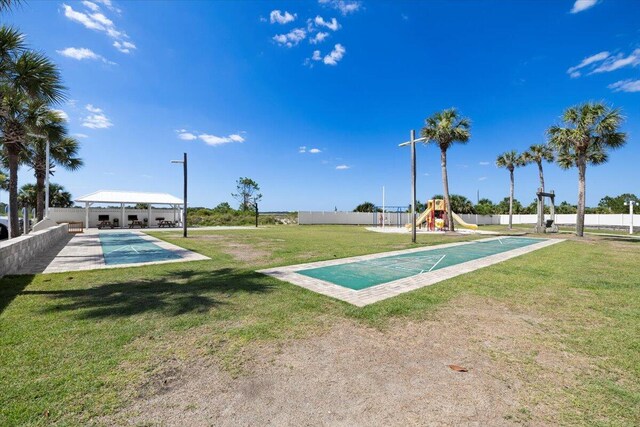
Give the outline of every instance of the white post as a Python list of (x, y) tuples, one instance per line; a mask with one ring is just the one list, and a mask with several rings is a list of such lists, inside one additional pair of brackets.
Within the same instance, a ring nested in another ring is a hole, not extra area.
[(49, 218), (50, 192), (50, 181), (49, 177), (50, 173), (50, 143), (47, 137), (46, 144), (46, 170), (45, 193), (45, 213), (44, 218), (47, 219)]
[(383, 216), (382, 223), (382, 227), (384, 230), (385, 224), (385, 188), (383, 185), (382, 190), (382, 212)]
[(124, 228), (125, 224), (125, 210), (124, 203), (121, 203), (121, 228)]
[(151, 228), (151, 203), (149, 203), (148, 208), (148, 218), (147, 227)]
[(89, 202), (85, 202), (85, 228), (89, 229), (89, 208), (90, 204)]

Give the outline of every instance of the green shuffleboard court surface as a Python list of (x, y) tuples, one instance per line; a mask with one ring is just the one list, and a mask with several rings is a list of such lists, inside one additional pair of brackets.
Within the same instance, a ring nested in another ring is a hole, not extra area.
[(443, 248), (435, 248), (422, 251), (336, 265), (297, 271), (298, 274), (321, 280), (354, 290), (360, 290), (385, 283), (429, 272), (512, 250), (542, 242), (546, 239), (516, 237), (508, 237), (494, 240), (473, 242), (467, 244)]
[(163, 261), (181, 259), (180, 255), (169, 250), (162, 248), (155, 244), (133, 233), (126, 232), (120, 233), (100, 233), (99, 237), (103, 252), (104, 260), (106, 265), (131, 264)]

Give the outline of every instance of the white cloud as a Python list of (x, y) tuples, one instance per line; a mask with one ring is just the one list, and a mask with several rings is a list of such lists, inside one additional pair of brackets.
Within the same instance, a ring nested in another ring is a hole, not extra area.
[(118, 50), (123, 53), (130, 53), (132, 49), (133, 50), (136, 49), (136, 45), (130, 42), (126, 41), (121, 42), (119, 41), (114, 41), (113, 46)]
[[(113, 21), (100, 12), (98, 6), (94, 3), (89, 1), (81, 3), (88, 9), (84, 12), (75, 10), (70, 6), (63, 3), (64, 15), (71, 20), (81, 24), (87, 28), (96, 31), (103, 32), (112, 38), (123, 43), (128, 38), (127, 34), (117, 29)], [(105, 0), (94, 0), (105, 5), (111, 10), (118, 12), (120, 11), (112, 6), (112, 2)], [(121, 52), (122, 50), (114, 44)]]
[(310, 43), (312, 44), (316, 44), (320, 43), (326, 39), (329, 35), (329, 33), (325, 32), (318, 32), (314, 37), (309, 40)]
[(275, 35), (272, 39), (282, 46), (291, 47), (296, 45), (306, 37), (306, 33), (304, 29), (300, 28), (297, 28), (292, 30), (286, 34)]
[(283, 15), (280, 10), (274, 10), (270, 12), (270, 21), (273, 25), (273, 23), (285, 24), (291, 22), (295, 20), (297, 16), (296, 14), (290, 14), (290, 13), (286, 11), (285, 11)]
[(487, 178), (488, 177), (484, 176), (477, 179), (480, 181), (483, 181), (487, 179)]
[(315, 50), (313, 53), (312, 57), (311, 59), (315, 61), (320, 61), (322, 58), (319, 50)]
[(220, 145), (233, 142), (240, 143), (244, 142), (245, 138), (241, 134), (245, 133), (244, 131), (233, 134), (226, 136), (218, 136), (210, 134), (197, 132), (192, 132), (185, 129), (176, 130), (179, 139), (189, 141), (199, 139), (209, 145), (213, 146)]
[(617, 55), (608, 57), (602, 64), (592, 71), (592, 73), (597, 73), (608, 72), (616, 70), (623, 67), (630, 66), (634, 67), (640, 64), (640, 49), (635, 49), (630, 55), (626, 57), (621, 53)]
[(308, 147), (304, 146), (300, 146), (298, 150), (299, 153), (306, 153), (306, 148)]
[(640, 92), (640, 80), (634, 80), (628, 79), (627, 80), (623, 80), (613, 83), (607, 87), (617, 92)]
[(89, 112), (96, 113), (102, 113), (102, 109), (95, 107), (91, 104), (87, 104), (85, 107)]
[(343, 57), (347, 50), (340, 44), (336, 44), (330, 54), (326, 55), (323, 60), (324, 64), (329, 65), (335, 66)]
[(51, 111), (55, 113), (57, 116), (66, 121), (69, 121), (69, 117), (67, 113), (65, 111), (58, 109), (52, 109)]
[(599, 62), (603, 61), (609, 57), (609, 52), (604, 51), (599, 53), (598, 53), (589, 57), (585, 58), (576, 66), (572, 67), (567, 70), (567, 73), (573, 78), (579, 77), (581, 74), (579, 70), (589, 65)]
[(99, 60), (106, 63), (111, 64), (115, 64), (112, 62), (107, 60), (102, 56), (98, 54), (87, 48), (79, 48), (69, 47), (64, 49), (56, 51), (61, 55), (70, 58), (78, 60), (90, 59), (91, 60)]
[(480, 160), (479, 165), (484, 166), (490, 165), (490, 162), (486, 161), (481, 161)]
[(83, 119), (82, 126), (93, 129), (105, 129), (111, 127), (113, 125), (109, 118), (103, 113), (102, 109), (95, 107), (91, 104), (87, 104), (85, 108), (91, 113)]
[(197, 136), (192, 133), (184, 131), (185, 132), (181, 132), (178, 134), (178, 138), (184, 140), (193, 140), (197, 139)]
[(81, 2), (87, 9), (89, 9), (94, 12), (97, 12), (100, 8), (97, 4), (90, 1), (85, 1), (87, 0)]
[(342, 164), (343, 165), (339, 165), (334, 169), (339, 170), (345, 170), (350, 169), (350, 166)]
[(581, 12), (590, 8), (596, 5), (598, 1), (599, 0), (576, 0), (570, 12), (571, 13), (573, 14)]
[(88, 138), (88, 135), (81, 133), (76, 133), (72, 135), (76, 137), (77, 138)]
[(114, 6), (113, 5), (111, 0), (93, 0), (97, 3), (103, 4), (105, 6), (109, 9), (119, 14), (122, 11)]
[(310, 153), (314, 154), (321, 153), (321, 150), (317, 148), (313, 148), (309, 150), (309, 154)]
[(361, 2), (354, 0), (317, 0), (321, 4), (326, 5), (338, 10), (344, 15), (357, 12), (361, 7)]
[(221, 137), (213, 135), (207, 134), (201, 134), (197, 137), (209, 145), (214, 146), (220, 145), (228, 143), (235, 142), (241, 143), (245, 141), (245, 138), (238, 134), (233, 134), (225, 137)]
[(245, 141), (245, 138), (238, 134), (232, 134), (227, 137), (229, 138), (231, 142), (236, 142), (241, 143)]
[(332, 18), (331, 21), (326, 21), (320, 16), (316, 16), (314, 20), (316, 26), (321, 27), (325, 27), (330, 29), (333, 31), (339, 30), (340, 26), (336, 18)]

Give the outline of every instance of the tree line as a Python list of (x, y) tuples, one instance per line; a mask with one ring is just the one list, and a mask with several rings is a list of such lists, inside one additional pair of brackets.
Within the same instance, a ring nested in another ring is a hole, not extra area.
[[(514, 205), (515, 169), (530, 164), (536, 164), (539, 172), (540, 188), (544, 191), (545, 186), (543, 168), (543, 163), (555, 161), (562, 169), (578, 168), (578, 193), (576, 209), (576, 235), (583, 236), (584, 230), (584, 216), (587, 211), (586, 202), (586, 166), (607, 163), (609, 151), (622, 147), (626, 143), (627, 135), (619, 130), (624, 120), (620, 109), (610, 107), (602, 102), (587, 102), (566, 109), (563, 113), (559, 124), (551, 125), (546, 131), (547, 140), (542, 144), (531, 145), (523, 154), (513, 149), (497, 156), (495, 165), (508, 170), (510, 181), (509, 204), (509, 228), (511, 228)], [(443, 190), (443, 197), (447, 205), (455, 209), (449, 190), (447, 167), (447, 152), (454, 143), (465, 144), (471, 139), (471, 120), (461, 116), (455, 108), (439, 111), (426, 118), (421, 134), (425, 144), (439, 147)], [(451, 208), (447, 213), (450, 230), (454, 231), (454, 225)], [(562, 210), (570, 208), (568, 204), (558, 206)], [(484, 206), (489, 206), (486, 200)]]
[[(465, 196), (456, 194), (450, 194), (450, 200), (452, 211), (461, 214), (496, 215), (500, 214), (504, 215), (509, 214), (510, 202), (513, 214), (537, 214), (537, 199), (533, 199), (530, 204), (526, 205), (514, 198), (511, 203), (510, 197), (506, 197), (497, 203), (487, 198), (481, 198), (475, 204)], [(640, 204), (640, 198), (633, 194), (626, 193), (616, 196), (604, 196), (596, 206), (584, 208), (587, 214), (629, 214), (629, 207), (624, 203), (632, 199)], [(577, 205), (563, 201), (555, 206), (555, 213), (560, 214), (577, 214)], [(352, 212), (382, 212), (382, 209), (371, 202), (364, 202), (355, 207)], [(416, 212), (421, 212), (426, 209), (426, 205), (417, 200)], [(634, 205), (634, 214), (640, 214), (640, 206)], [(442, 199), (443, 195), (435, 194), (431, 199)], [(411, 212), (411, 205), (407, 204), (406, 212)], [(548, 204), (545, 208), (545, 213), (550, 213)]]

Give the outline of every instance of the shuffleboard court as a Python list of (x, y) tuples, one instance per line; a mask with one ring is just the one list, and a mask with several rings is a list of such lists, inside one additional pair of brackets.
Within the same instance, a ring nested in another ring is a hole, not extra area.
[(320, 293), (346, 301), (359, 306), (363, 306), (484, 267), (564, 241), (560, 239), (546, 239), (523, 237), (499, 237), (472, 241), (427, 247), (334, 260), (269, 269), (259, 271), (264, 273)]
[(335, 266), (329, 266), (298, 271), (299, 274), (322, 280), (355, 290), (362, 289), (415, 275), (427, 273), (454, 265), (542, 242), (542, 239), (526, 238), (515, 238), (511, 237), (487, 241), (480, 241), (461, 246), (456, 246), (439, 249), (428, 249), (424, 251), (353, 262)]
[(182, 258), (179, 254), (163, 248), (150, 241), (146, 240), (137, 234), (124, 232), (125, 233), (100, 233), (99, 237), (102, 248), (105, 264), (110, 265), (143, 263), (163, 261), (176, 260)]

